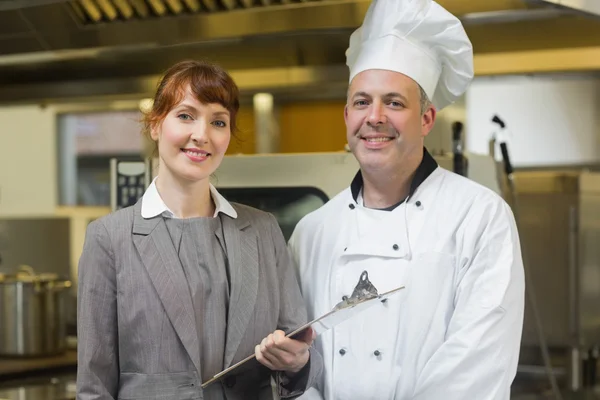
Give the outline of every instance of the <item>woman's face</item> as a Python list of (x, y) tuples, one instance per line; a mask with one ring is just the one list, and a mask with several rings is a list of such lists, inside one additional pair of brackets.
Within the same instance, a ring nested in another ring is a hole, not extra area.
[(231, 138), (230, 117), (229, 111), (219, 103), (204, 104), (198, 101), (192, 93), (189, 87), (187, 87), (183, 98), (151, 132), (152, 139), (158, 142), (158, 152), (162, 167), (167, 169), (172, 176), (187, 181), (200, 181), (208, 178), (218, 168), (228, 147)]

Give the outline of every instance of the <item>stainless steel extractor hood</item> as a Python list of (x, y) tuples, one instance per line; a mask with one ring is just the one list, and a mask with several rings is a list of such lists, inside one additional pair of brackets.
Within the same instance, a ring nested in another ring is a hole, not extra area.
[(55, 3), (66, 2), (70, 0), (0, 0), (0, 12), (8, 10), (14, 10), (32, 7), (51, 4)]
[[(250, 79), (242, 79), (248, 91), (260, 90), (256, 83), (273, 81), (264, 74), (269, 71), (284, 77), (264, 89), (287, 88), (291, 85), (301, 90), (307, 81), (316, 90), (324, 86), (346, 84), (345, 54), (350, 35), (362, 22), (371, 0), (0, 0), (0, 35), (0, 103), (9, 103), (98, 96), (135, 95), (150, 92), (155, 82), (155, 77), (177, 61), (188, 58), (213, 60), (232, 72), (246, 71)], [(557, 19), (572, 12), (547, 3), (528, 4), (529, 0), (438, 0), (462, 19), (468, 30), (472, 28), (480, 35), (484, 27), (502, 26), (511, 31), (522, 32), (514, 27)], [(501, 43), (514, 43), (520, 36), (512, 35)], [(490, 42), (484, 34), (480, 36), (479, 43)]]
[[(172, 46), (273, 35), (290, 34), (319, 30), (352, 29), (360, 24), (370, 1), (360, 0), (335, 0), (287, 1), (211, 0), (71, 0), (46, 4), (47, 0), (8, 0), (14, 7), (0, 12), (0, 56), (37, 52), (100, 48), (155, 47)], [(26, 5), (36, 2), (37, 6), (14, 8), (19, 4)]]

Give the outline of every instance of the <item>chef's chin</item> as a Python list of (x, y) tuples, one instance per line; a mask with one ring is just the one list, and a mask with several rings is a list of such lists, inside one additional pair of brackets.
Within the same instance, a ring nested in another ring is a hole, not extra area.
[(396, 168), (395, 165), (397, 162), (397, 156), (394, 155), (393, 152), (385, 151), (373, 152), (375, 151), (363, 151), (359, 150), (353, 153), (358, 161), (360, 165), (362, 170), (369, 171), (384, 171), (388, 169), (392, 170)]

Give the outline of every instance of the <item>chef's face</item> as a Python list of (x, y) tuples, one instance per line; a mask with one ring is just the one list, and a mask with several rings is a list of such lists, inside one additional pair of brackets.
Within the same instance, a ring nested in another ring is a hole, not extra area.
[(200, 181), (208, 178), (219, 166), (228, 147), (231, 135), (230, 120), (230, 112), (219, 103), (204, 104), (199, 101), (188, 87), (182, 100), (172, 108), (159, 125), (152, 130), (152, 139), (158, 142), (158, 151), (162, 168), (166, 168), (171, 177), (188, 181)]
[(387, 173), (400, 170), (403, 164), (422, 157), (424, 139), (433, 127), (436, 111), (431, 105), (423, 113), (421, 109), (421, 95), (419, 86), (414, 80), (400, 73), (383, 70), (366, 70), (355, 76), (350, 85), (345, 113), (348, 145), (364, 171)]

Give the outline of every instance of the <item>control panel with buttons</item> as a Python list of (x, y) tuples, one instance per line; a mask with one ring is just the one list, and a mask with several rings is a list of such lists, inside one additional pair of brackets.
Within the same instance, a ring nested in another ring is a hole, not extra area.
[(142, 197), (147, 187), (151, 181), (152, 174), (150, 161), (132, 161), (120, 160), (113, 158), (110, 165), (111, 181), (111, 207), (113, 211), (133, 205)]

